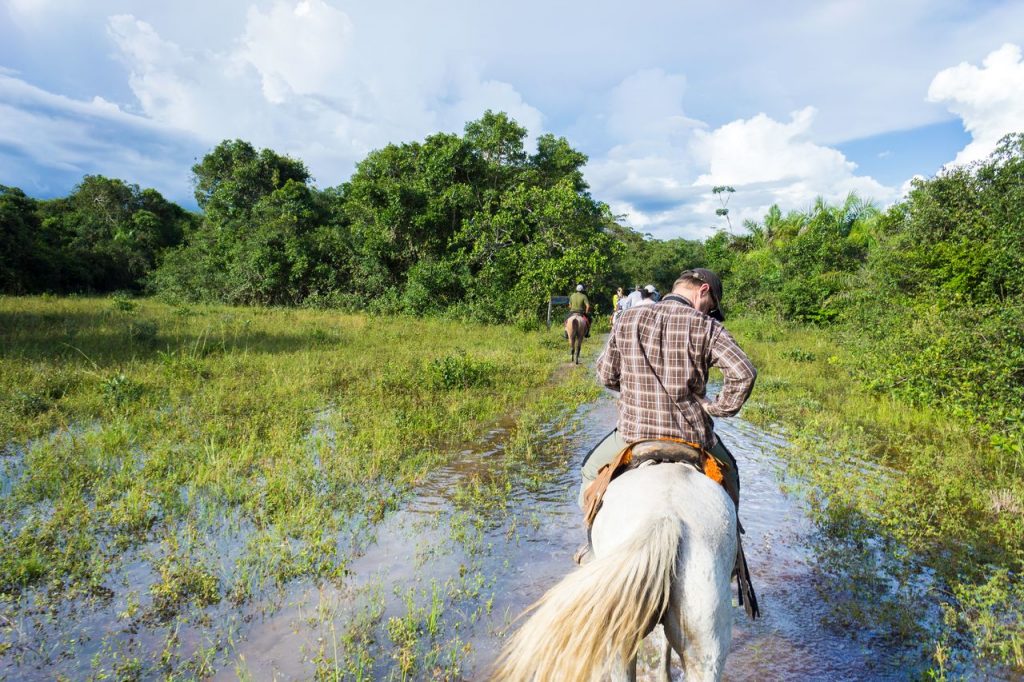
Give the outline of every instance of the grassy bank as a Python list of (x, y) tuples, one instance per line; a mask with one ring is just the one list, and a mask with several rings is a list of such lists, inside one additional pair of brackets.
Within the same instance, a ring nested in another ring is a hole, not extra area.
[[(211, 620), (297, 579), (344, 581), (347, 563), (372, 537), (373, 528), (431, 468), (446, 461), (451, 452), (502, 422), (522, 441), (521, 456), (529, 459), (528, 428), (591, 397), (595, 390), (580, 372), (554, 376), (567, 351), (558, 334), (400, 318), (377, 318), (308, 310), (182, 306), (124, 299), (0, 298), (0, 544), (0, 655), (6, 664), (60, 671), (60, 661), (90, 652), (92, 674), (125, 677), (141, 674), (208, 674), (212, 658), (230, 645), (223, 639), (190, 648), (179, 640), (179, 626)], [(117, 613), (114, 623), (82, 625), (100, 611)]]
[(819, 526), (818, 555), (824, 577), (822, 592), (834, 605), (836, 622), (847, 625), (870, 622), (902, 640), (921, 642), (926, 678), (937, 678), (992, 669), (1024, 673), (1024, 434), (1018, 434), (1019, 441), (992, 443), (983, 427), (938, 409), (913, 408), (859, 381), (852, 343), (814, 327), (791, 325), (772, 319), (751, 317), (729, 321), (729, 327), (760, 368), (758, 384), (743, 416), (761, 424), (783, 426), (791, 444), (785, 455), (787, 469), (804, 480), (803, 488)]

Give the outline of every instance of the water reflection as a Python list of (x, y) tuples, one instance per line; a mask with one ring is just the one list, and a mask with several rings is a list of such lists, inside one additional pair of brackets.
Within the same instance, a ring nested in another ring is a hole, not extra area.
[[(465, 449), (458, 458), (425, 481), (411, 500), (377, 529), (376, 540), (349, 567), (353, 574), (343, 591), (305, 586), (292, 591), (283, 609), (251, 626), (237, 650), (256, 679), (308, 678), (313, 672), (309, 648), (334, 625), (334, 633), (345, 630), (361, 609), (379, 608), (382, 624), (407, 612), (409, 590), (428, 592), (431, 584), (450, 586), (446, 615), (448, 644), (469, 652), (460, 673), (468, 679), (484, 679), (510, 621), (573, 567), (570, 556), (584, 536), (575, 501), (579, 461), (615, 424), (614, 400), (608, 395), (580, 410), (581, 430), (569, 439), (553, 437), (534, 465), (551, 473), (527, 490), (515, 490), (509, 497), (510, 505), (499, 509), (468, 509), (458, 494), (470, 481), (485, 479), (503, 465), (501, 429), (476, 449)], [(739, 461), (743, 487), (741, 515), (747, 532), (745, 544), (764, 618), (750, 623), (740, 607), (735, 608), (734, 641), (724, 677), (729, 680), (827, 680), (904, 679), (909, 673), (898, 667), (899, 658), (869, 633), (848, 633), (826, 628), (820, 623), (830, 607), (819, 598), (806, 539), (812, 529), (800, 501), (781, 492), (778, 453), (785, 441), (742, 420), (720, 420), (716, 428)], [(392, 645), (385, 636), (378, 636), (374, 645), (374, 678), (398, 677)], [(471, 541), (457, 541), (460, 524), (465, 524), (467, 512), (483, 535)], [(331, 614), (315, 623), (308, 615), (318, 610)], [(223, 680), (235, 677), (234, 667), (222, 671)], [(478, 591), (468, 595), (463, 583), (473, 583)]]

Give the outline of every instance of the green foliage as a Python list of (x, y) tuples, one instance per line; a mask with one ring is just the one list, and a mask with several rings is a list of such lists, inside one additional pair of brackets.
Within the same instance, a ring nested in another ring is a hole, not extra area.
[(101, 385), (103, 394), (109, 405), (113, 407), (120, 407), (139, 398), (142, 393), (142, 387), (123, 373), (116, 373), (104, 379)]
[(223, 141), (192, 168), (197, 203), (214, 222), (244, 217), (250, 212), (260, 199), (282, 187), (290, 180), (305, 185), (311, 177), (303, 162), (279, 155), (267, 148), (258, 152), (248, 142), (237, 140)]
[(797, 362), (814, 362), (817, 358), (815, 353), (798, 348), (791, 348), (782, 351), (780, 354), (783, 358)]
[(163, 251), (179, 243), (193, 219), (186, 211), (164, 199), (158, 192), (100, 176), (86, 176), (67, 198), (38, 202), (27, 198), (20, 190), (0, 186), (0, 223), (3, 227), (0, 243), (0, 290), (14, 293), (49, 291), (59, 292), (128, 290), (141, 288), (145, 276), (155, 265)]
[[(715, 236), (704, 244), (710, 265), (726, 273), (726, 298), (739, 308), (767, 314), (743, 339), (776, 346), (756, 360), (762, 374), (750, 416), (791, 426), (790, 468), (805, 479), (824, 543), (818, 557), (830, 581), (829, 592), (853, 597), (840, 611), (851, 619), (888, 623), (896, 636), (904, 639), (924, 616), (921, 603), (941, 605), (945, 620), (934, 632), (932, 677), (943, 679), (966, 664), (984, 671), (989, 661), (1017, 673), (1024, 668), (1024, 602), (1019, 586), (1024, 567), (1020, 541), (1024, 531), (1024, 261), (1024, 134), (1006, 136), (990, 159), (916, 182), (906, 198), (882, 214), (855, 196), (833, 207), (820, 200), (808, 211), (784, 214), (775, 207), (743, 237)], [(822, 336), (815, 346), (798, 336), (789, 322), (811, 322)], [(883, 466), (877, 472), (864, 466), (861, 456)], [(919, 581), (925, 565), (933, 585)]]
[(856, 369), (868, 386), (880, 392), (896, 396), (914, 405), (941, 405), (958, 418), (985, 425), (985, 431), (995, 429), (993, 435), (1019, 433), (1024, 429), (1024, 304), (969, 306), (941, 300), (937, 302), (921, 301), (913, 304), (907, 301), (876, 312), (876, 322), (886, 333), (851, 335), (848, 344), (861, 350)]
[(0, 185), (0, 292), (16, 293), (42, 291), (56, 277), (59, 260), (57, 256), (58, 244), (41, 231), (41, 220), (38, 213), (38, 203), (24, 194), (20, 189)]
[(306, 184), (310, 178), (303, 164), (265, 149), (258, 152), (247, 143), (237, 140), (223, 142), (193, 167), (197, 199), (206, 212), (201, 223), (187, 237), (185, 245), (166, 254), (160, 267), (150, 276), (150, 286), (168, 300), (215, 301), (249, 304), (298, 304), (313, 294), (321, 297), (340, 289), (345, 275), (346, 235), (334, 218), (333, 209), (338, 193), (317, 191)]
[(133, 313), (137, 307), (137, 303), (128, 295), (123, 292), (119, 292), (111, 297), (111, 309), (118, 312), (129, 313)]
[[(832, 617), (849, 628), (867, 624), (904, 641), (936, 641), (926, 649), (942, 670), (985, 669), (986, 660), (1011, 677), (1021, 669), (1020, 648), (1024, 638), (1024, 602), (1016, 579), (1024, 569), (1020, 539), (1024, 534), (1024, 447), (1019, 426), (1014, 428), (1016, 448), (979, 437), (983, 425), (965, 410), (945, 404), (959, 400), (951, 385), (942, 401), (910, 400), (895, 387), (876, 392), (866, 386), (872, 362), (864, 360), (865, 342), (853, 343), (850, 328), (793, 324), (770, 317), (741, 317), (729, 321), (730, 330), (750, 353), (760, 373), (756, 390), (744, 414), (754, 421), (784, 426), (789, 447), (785, 452), (787, 479), (805, 494), (818, 529), (815, 553), (823, 583), (821, 587), (837, 605)], [(944, 385), (936, 373), (930, 380)], [(904, 356), (918, 351), (904, 348)]]
[(880, 248), (872, 250), (872, 268), (900, 292), (910, 295), (933, 293), (978, 304), (992, 303), (1024, 295), (1024, 220), (1021, 209), (1024, 204), (1024, 134), (1008, 135), (989, 159), (969, 167), (957, 168), (925, 181), (916, 181), (906, 201), (890, 209), (881, 225)]
[(135, 343), (144, 344), (153, 344), (156, 340), (158, 329), (158, 324), (149, 320), (134, 320), (129, 324), (128, 331), (129, 338)]
[(468, 267), (458, 262), (438, 262), (430, 260), (422, 260), (413, 265), (408, 272), (407, 279), (401, 298), (401, 306), (404, 311), (417, 315), (438, 314), (452, 306), (463, 298), (472, 285)]
[(456, 353), (431, 361), (428, 368), (429, 385), (434, 390), (450, 390), (460, 388), (467, 388), (492, 385), (495, 368), (492, 363), (470, 357), (462, 350), (458, 349)]
[(464, 135), (435, 134), (418, 143), (392, 144), (370, 153), (343, 186), (322, 192), (312, 187), (301, 163), (237, 140), (222, 143), (193, 168), (198, 200), (206, 212), (202, 223), (188, 235), (185, 246), (167, 253), (149, 281), (154, 291), (171, 300), (322, 306), (362, 307), (374, 312), (404, 311), (417, 315), (443, 314), (489, 322), (505, 322), (538, 313), (550, 293), (561, 291), (578, 281), (594, 281), (618, 251), (604, 230), (610, 219), (607, 209), (590, 198), (581, 170), (587, 159), (563, 138), (542, 135), (535, 155), (529, 156), (523, 146), (527, 131), (503, 113), (486, 112), (480, 120), (467, 123)]

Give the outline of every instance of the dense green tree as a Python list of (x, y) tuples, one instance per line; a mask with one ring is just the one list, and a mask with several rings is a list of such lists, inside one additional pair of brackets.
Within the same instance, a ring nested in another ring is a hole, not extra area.
[(223, 141), (192, 168), (197, 201), (205, 212), (202, 220), (180, 249), (167, 254), (160, 268), (150, 278), (151, 287), (169, 297), (246, 304), (298, 304), (314, 293), (321, 295), (337, 289), (341, 283), (329, 266), (348, 265), (349, 244), (343, 223), (333, 217), (332, 204), (337, 201), (337, 193), (323, 194), (308, 186), (310, 176), (304, 164), (268, 149), (258, 151), (246, 141)]
[(45, 290), (56, 278), (59, 265), (59, 254), (56, 247), (42, 231), (37, 202), (23, 193), (20, 189), (0, 185), (0, 291), (10, 293), (32, 292)]
[(589, 158), (584, 154), (572, 148), (568, 141), (563, 137), (556, 137), (551, 134), (544, 134), (537, 139), (537, 152), (529, 158), (530, 167), (536, 172), (536, 182), (542, 186), (549, 187), (565, 178), (570, 178), (574, 190), (581, 193), (587, 191), (588, 185), (583, 176), (582, 170)]
[(43, 230), (49, 243), (57, 245), (60, 277), (45, 288), (58, 291), (135, 289), (141, 287), (146, 275), (155, 265), (160, 254), (166, 249), (179, 243), (193, 218), (187, 211), (163, 198), (157, 191), (101, 176), (86, 176), (68, 197), (39, 203)]
[(410, 267), (424, 259), (438, 261), (446, 256), (451, 238), (479, 205), (478, 186), (484, 175), (484, 164), (469, 145), (457, 135), (439, 134), (427, 138), (424, 142), (388, 146), (370, 153), (358, 166), (352, 178), (343, 188), (344, 210), (351, 227), (354, 245), (361, 270), (372, 274), (367, 281), (378, 294), (382, 288), (399, 287)]
[(246, 216), (261, 198), (282, 187), (290, 180), (303, 184), (310, 180), (310, 174), (303, 163), (268, 149), (258, 151), (249, 143), (238, 139), (230, 141), (224, 140), (192, 168), (196, 200), (208, 219), (218, 222)]
[(906, 201), (889, 209), (881, 226), (882, 247), (874, 250), (873, 266), (898, 286), (901, 292), (912, 295), (924, 291), (937, 290), (947, 297), (979, 304), (1004, 300), (1024, 293), (1024, 184), (1024, 134), (1006, 136), (989, 159), (969, 167), (957, 167), (928, 180), (916, 181)]
[(576, 282), (593, 282), (611, 259), (619, 254), (616, 242), (601, 230), (604, 218), (603, 208), (575, 189), (572, 177), (567, 177), (551, 188), (520, 185), (504, 195), (495, 213), (475, 216), (460, 236), (465, 256), (475, 277), (472, 296), (481, 311), (497, 320), (535, 314), (551, 294), (567, 291)]

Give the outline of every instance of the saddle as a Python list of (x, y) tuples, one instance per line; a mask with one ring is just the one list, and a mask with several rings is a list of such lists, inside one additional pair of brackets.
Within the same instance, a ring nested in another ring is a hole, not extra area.
[(585, 313), (573, 311), (570, 314), (567, 319), (571, 319), (573, 316), (578, 317), (582, 324), (584, 333), (589, 332), (590, 320)]
[(696, 444), (676, 439), (656, 439), (636, 442), (626, 447), (607, 465), (600, 470), (595, 480), (589, 484), (584, 493), (584, 518), (587, 528), (591, 527), (602, 502), (604, 494), (610, 482), (623, 473), (646, 463), (681, 463), (691, 465), (697, 470), (723, 486), (734, 502), (738, 505), (738, 491), (729, 489), (733, 487), (727, 484), (724, 472), (729, 466)]
[[(611, 481), (623, 473), (647, 463), (681, 463), (690, 465), (721, 485), (739, 509), (738, 479), (734, 476), (725, 476), (728, 465), (697, 444), (677, 439), (658, 439), (635, 442), (623, 449), (614, 460), (600, 470), (596, 479), (590, 483), (584, 493), (584, 522), (589, 532), (601, 506), (604, 495)], [(737, 581), (738, 600), (750, 618), (755, 619), (761, 615), (742, 547), (741, 536), (744, 532), (737, 517), (737, 553), (734, 571)]]

